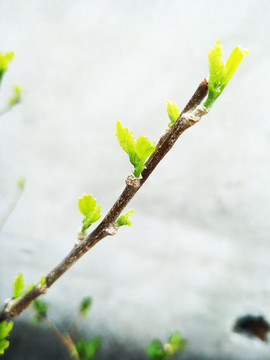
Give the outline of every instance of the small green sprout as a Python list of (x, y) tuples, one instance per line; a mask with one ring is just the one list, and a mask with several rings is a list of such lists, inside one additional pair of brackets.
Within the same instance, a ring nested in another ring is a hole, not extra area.
[(31, 290), (35, 287), (35, 284), (29, 284), (31, 285), (27, 286), (27, 289), (26, 287), (24, 294), (25, 292), (25, 294)]
[(250, 53), (246, 50), (241, 50), (238, 46), (233, 50), (227, 60), (226, 64), (223, 63), (222, 58), (222, 49), (220, 41), (216, 41), (215, 45), (209, 51), (208, 57), (209, 63), (209, 74), (208, 91), (208, 95), (207, 99), (204, 104), (205, 108), (210, 108), (222, 92), (226, 86), (244, 57)]
[(84, 317), (88, 315), (89, 314), (92, 303), (92, 298), (90, 297), (86, 297), (84, 298), (83, 298), (80, 304), (79, 309), (80, 314)]
[(19, 298), (22, 294), (23, 290), (25, 286), (25, 282), (22, 273), (19, 273), (17, 277), (15, 279), (13, 283), (13, 295), (14, 299), (15, 299)]
[(2, 321), (0, 324), (0, 355), (3, 355), (5, 350), (7, 349), (9, 345), (9, 341), (5, 339), (9, 336), (9, 335), (13, 327), (13, 323), (11, 320), (10, 322)]
[(20, 190), (23, 190), (25, 186), (26, 179), (25, 178), (21, 178), (17, 180), (17, 184)]
[(173, 354), (178, 351), (182, 350), (186, 347), (187, 343), (187, 341), (183, 338), (179, 332), (174, 332), (170, 337), (168, 343), (169, 346), (171, 347), (172, 351)]
[[(23, 277), (22, 273), (19, 273), (17, 277), (15, 279), (13, 283), (13, 298), (16, 299), (22, 296), (24, 288), (25, 288), (25, 281)], [(25, 294), (35, 287), (35, 284), (32, 284), (28, 285), (24, 292)]]
[(143, 136), (139, 136), (136, 141), (134, 136), (132, 134), (132, 130), (130, 133), (127, 127), (125, 129), (119, 121), (116, 124), (116, 135), (122, 148), (129, 156), (130, 161), (134, 167), (134, 175), (138, 178), (145, 167), (144, 168), (144, 164), (147, 158), (152, 154), (155, 149), (155, 142), (151, 143), (147, 138)]
[(41, 275), (40, 281), (40, 285), (42, 286), (46, 285), (46, 279), (45, 275)]
[(96, 203), (96, 201), (91, 194), (87, 195), (88, 194), (84, 194), (82, 198), (79, 198), (78, 203), (78, 207), (80, 211), (85, 217), (83, 220), (83, 225), (81, 230), (83, 234), (84, 234), (86, 230), (90, 227), (90, 225), (98, 220), (101, 216), (100, 212), (101, 210), (101, 206)]
[(8, 68), (9, 64), (11, 61), (14, 55), (15, 55), (14, 52), (11, 52), (3, 54), (0, 51), (0, 84), (4, 74)]
[(167, 356), (166, 352), (163, 347), (163, 345), (160, 340), (156, 339), (155, 339), (147, 346), (146, 353), (151, 359), (158, 360), (165, 360)]
[(14, 95), (10, 98), (9, 102), (9, 106), (12, 107), (18, 103), (19, 103), (21, 99), (21, 95), (22, 91), (20, 87), (21, 86), (15, 85), (13, 89), (14, 91)]
[(83, 339), (83, 338), (78, 340), (75, 345), (77, 353), (78, 353), (79, 357), (80, 360), (88, 360), (92, 359), (95, 355), (102, 342), (102, 338), (100, 336), (96, 336), (89, 340)]
[(45, 302), (39, 299), (35, 299), (33, 302), (33, 308), (35, 312), (35, 313), (32, 319), (35, 324), (39, 323), (41, 320), (47, 318), (48, 304)]
[(129, 210), (127, 213), (126, 213), (122, 215), (118, 218), (116, 222), (119, 227), (125, 225), (131, 226), (132, 224), (132, 223), (129, 219), (130, 216), (134, 213), (134, 209)]
[(171, 121), (168, 125), (169, 129), (174, 124), (180, 115), (180, 112), (179, 107), (173, 102), (168, 99), (166, 100), (167, 104), (167, 112), (169, 117)]
[(182, 351), (185, 347), (187, 343), (188, 342), (184, 339), (183, 339), (179, 332), (174, 332), (169, 338), (168, 342), (164, 344), (158, 339), (153, 340), (148, 346), (146, 350), (147, 355), (152, 359), (157, 360), (166, 360), (170, 358), (175, 354), (178, 352)]

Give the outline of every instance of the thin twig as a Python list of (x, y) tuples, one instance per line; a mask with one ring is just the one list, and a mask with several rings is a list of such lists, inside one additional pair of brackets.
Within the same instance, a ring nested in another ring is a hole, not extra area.
[(7, 107), (2, 109), (1, 111), (0, 109), (0, 117), (3, 116), (12, 110), (13, 107), (11, 106), (7, 106)]
[(172, 147), (182, 133), (188, 128), (195, 124), (205, 112), (197, 108), (207, 94), (208, 90), (208, 83), (205, 78), (201, 83), (175, 123), (160, 139), (155, 150), (151, 155), (146, 163), (140, 178), (136, 178), (132, 175), (127, 178), (124, 190), (103, 220), (92, 233), (89, 234), (82, 242), (75, 246), (59, 265), (58, 265), (46, 276), (46, 285), (42, 286), (38, 284), (31, 290), (27, 293), (19, 298), (14, 300), (10, 300), (0, 314), (0, 321), (7, 320), (19, 315), (24, 309), (28, 307), (33, 300), (46, 292), (49, 287), (75, 263), (82, 256), (97, 243), (106, 236), (115, 234), (117, 229), (115, 222), (126, 206), (144, 183), (158, 164)]
[(9, 218), (14, 210), (20, 199), (24, 189), (20, 187), (19, 187), (18, 191), (14, 200), (13, 201), (10, 205), (7, 211), (1, 219), (0, 217), (0, 231), (1, 231), (6, 222)]
[(62, 334), (60, 330), (56, 327), (56, 325), (51, 322), (48, 318), (46, 318), (41, 321), (45, 324), (50, 328), (51, 328), (62, 343), (68, 350), (70, 354), (74, 360), (79, 360), (79, 356), (77, 352), (76, 347), (69, 333), (66, 334)]

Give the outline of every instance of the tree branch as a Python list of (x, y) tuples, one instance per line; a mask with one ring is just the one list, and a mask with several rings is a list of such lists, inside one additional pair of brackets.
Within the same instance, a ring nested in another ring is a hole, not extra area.
[(97, 243), (106, 236), (115, 234), (117, 230), (116, 221), (126, 206), (144, 183), (158, 164), (172, 147), (183, 132), (200, 120), (201, 116), (205, 115), (208, 111), (204, 108), (199, 106), (202, 101), (207, 94), (208, 90), (208, 83), (205, 78), (200, 84), (179, 117), (170, 129), (169, 128), (160, 139), (155, 150), (148, 159), (140, 178), (135, 178), (133, 174), (127, 178), (124, 190), (103, 220), (92, 233), (91, 233), (82, 241), (74, 246), (68, 255), (64, 258), (62, 262), (53, 269), (46, 277), (46, 284), (42, 286), (38, 283), (34, 288), (24, 295), (17, 299), (8, 301), (5, 307), (0, 314), (0, 321), (7, 320), (19, 315), (24, 309), (28, 307), (35, 298), (45, 293), (50, 286), (63, 274), (82, 256)]

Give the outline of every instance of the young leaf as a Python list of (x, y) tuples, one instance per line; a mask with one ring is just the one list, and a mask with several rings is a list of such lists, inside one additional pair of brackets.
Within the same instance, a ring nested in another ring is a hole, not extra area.
[(138, 136), (137, 142), (131, 132), (126, 128), (125, 129), (119, 121), (116, 124), (116, 135), (119, 141), (120, 145), (123, 149), (129, 156), (130, 161), (134, 167), (134, 176), (139, 177), (144, 168), (145, 161), (155, 149), (155, 142), (151, 143), (146, 137), (142, 136)]
[(132, 163), (133, 165), (133, 160), (134, 162), (136, 156), (135, 151), (135, 138), (132, 134), (132, 130), (130, 133), (128, 129), (129, 128), (124, 128), (121, 123), (121, 122), (118, 121), (116, 124), (116, 128), (117, 132), (115, 133), (119, 141), (120, 145), (125, 152), (130, 156), (130, 160)]
[(82, 198), (79, 198), (78, 202), (78, 206), (81, 213), (85, 216), (87, 216), (95, 209), (96, 205), (96, 200), (90, 195), (84, 194)]
[(13, 323), (12, 321), (8, 322), (4, 321), (0, 323), (0, 355), (4, 354), (5, 349), (7, 349), (9, 345), (9, 341), (5, 338), (8, 337), (13, 327)]
[(8, 68), (9, 64), (11, 61), (14, 55), (14, 52), (7, 53), (3, 54), (0, 52), (0, 84), (2, 79), (2, 78), (4, 74)]
[(173, 125), (180, 115), (180, 111), (178, 107), (174, 102), (168, 99), (166, 100), (167, 104), (167, 112), (169, 117), (171, 121), (168, 125), (169, 128)]
[(33, 306), (36, 312), (40, 315), (45, 316), (47, 315), (47, 311), (48, 307), (47, 303), (39, 299), (35, 299), (33, 302)]
[(92, 303), (92, 298), (90, 297), (86, 297), (84, 298), (83, 298), (80, 304), (79, 310), (81, 315), (84, 316), (89, 315), (87, 314), (91, 311), (90, 310)]
[(151, 154), (155, 149), (155, 142), (154, 142), (151, 144), (149, 140), (145, 137), (143, 136), (139, 136), (136, 142), (135, 149), (136, 149), (136, 153), (138, 156), (140, 160), (145, 161)]
[(207, 99), (204, 104), (205, 108), (210, 108), (218, 97), (224, 89), (244, 57), (250, 53), (246, 50), (242, 50), (237, 46), (231, 53), (225, 65), (222, 60), (222, 49), (220, 41), (216, 41), (213, 47), (214, 48), (210, 48), (208, 56), (209, 64), (209, 72), (208, 91), (208, 95)]
[(163, 347), (163, 346), (160, 340), (156, 339), (155, 339), (148, 345), (146, 349), (146, 353), (151, 359), (158, 360), (164, 360), (167, 358), (167, 354)]
[(4, 321), (0, 323), (0, 338), (1, 340), (4, 339), (9, 336), (10, 333), (13, 327), (13, 323), (12, 321), (8, 322)]
[(15, 299), (19, 298), (22, 294), (23, 290), (25, 286), (25, 281), (24, 281), (22, 273), (19, 273), (19, 274), (15, 279), (13, 283), (13, 295), (14, 299)]
[(131, 226), (132, 224), (132, 223), (129, 219), (130, 216), (134, 213), (134, 209), (132, 209), (130, 210), (126, 213), (120, 216), (117, 220), (117, 224), (119, 227), (125, 225)]
[(10, 98), (9, 102), (9, 106), (11, 107), (15, 105), (20, 102), (21, 98), (21, 95), (22, 91), (20, 87), (21, 86), (15, 85), (13, 89), (14, 91), (14, 95)]
[(3, 355), (5, 350), (9, 347), (9, 341), (4, 339), (2, 340), (0, 340), (0, 355)]
[(184, 349), (187, 343), (187, 341), (183, 338), (179, 332), (175, 332), (170, 336), (169, 341), (168, 343), (170, 344), (174, 353), (183, 349)]
[(17, 180), (17, 184), (19, 188), (19, 189), (23, 190), (25, 186), (26, 179), (25, 178), (21, 178)]
[(43, 275), (41, 275), (40, 282), (41, 287), (42, 286), (46, 285), (46, 277)]
[(76, 342), (75, 346), (80, 360), (88, 360), (92, 359), (95, 355), (102, 342), (102, 338), (100, 336), (96, 336), (89, 340), (81, 339), (80, 339)]
[(249, 51), (245, 50), (244, 48), (242, 51), (238, 45), (231, 53), (225, 65), (225, 74), (223, 84), (224, 87), (220, 90), (222, 91), (229, 81), (235, 72), (242, 60), (245, 56), (249, 55)]
[(28, 292), (35, 287), (35, 284), (31, 284), (28, 286), (27, 287), (24, 293), (26, 294)]
[(84, 194), (82, 198), (79, 198), (78, 203), (78, 207), (80, 211), (85, 217), (83, 220), (82, 233), (86, 233), (84, 232), (89, 228), (91, 224), (97, 221), (101, 216), (100, 212), (101, 210), (101, 206), (96, 204), (96, 201), (91, 194), (87, 195), (88, 194)]
[(48, 307), (47, 303), (41, 300), (37, 299), (36, 298), (33, 302), (33, 308), (35, 312), (35, 314), (33, 317), (33, 319), (34, 323), (38, 323), (41, 319), (43, 319), (47, 317), (47, 313)]

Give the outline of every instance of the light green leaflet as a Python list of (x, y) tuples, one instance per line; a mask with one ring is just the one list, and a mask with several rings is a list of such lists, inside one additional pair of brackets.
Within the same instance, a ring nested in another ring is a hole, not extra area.
[(116, 135), (122, 148), (129, 156), (130, 161), (134, 167), (134, 175), (138, 178), (143, 170), (144, 168), (144, 164), (146, 160), (152, 153), (155, 149), (155, 142), (151, 143), (147, 138), (143, 136), (139, 136), (136, 141), (131, 130), (131, 132), (129, 132), (128, 128), (124, 128), (119, 121), (116, 124)]
[(2, 79), (2, 78), (8, 67), (14, 55), (14, 52), (7, 53), (3, 54), (0, 51), (0, 84)]
[(7, 349), (9, 345), (9, 341), (5, 339), (8, 337), (13, 327), (13, 323), (11, 320), (10, 322), (2, 321), (0, 324), (0, 355), (4, 354), (5, 349)]
[(170, 336), (169, 340), (169, 344), (170, 344), (173, 351), (174, 352), (178, 351), (178, 350), (182, 349), (186, 346), (187, 342), (181, 335), (179, 332), (175, 332)]
[(173, 102), (168, 99), (166, 100), (167, 104), (167, 112), (169, 117), (171, 121), (168, 125), (169, 128), (173, 125), (180, 115), (180, 112), (179, 107)]
[(17, 180), (17, 184), (20, 189), (23, 190), (25, 186), (26, 180), (25, 178), (21, 178)]
[(9, 103), (10, 107), (11, 107), (18, 103), (21, 99), (21, 92), (22, 92), (21, 88), (17, 85), (15, 85), (13, 89), (14, 91), (14, 95), (10, 98)]
[(215, 45), (209, 51), (208, 57), (209, 63), (209, 72), (208, 91), (208, 95), (207, 99), (204, 104), (205, 108), (210, 108), (222, 92), (228, 83), (231, 78), (244, 57), (250, 53), (246, 50), (242, 50), (237, 46), (231, 53), (225, 65), (222, 60), (222, 49), (220, 41), (216, 41)]
[(41, 275), (40, 281), (40, 285), (42, 286), (46, 285), (46, 279), (45, 275)]
[(35, 284), (29, 284), (31, 285), (27, 286), (27, 289), (26, 287), (24, 294), (25, 292), (25, 294), (31, 290), (35, 287)]
[[(15, 279), (13, 283), (13, 298), (16, 299), (22, 296), (24, 288), (25, 288), (25, 281), (23, 277), (22, 273), (19, 273), (17, 277)], [(25, 293), (29, 292), (30, 290), (34, 288), (35, 284), (32, 284), (28, 285), (24, 292)]]
[(129, 219), (130, 216), (134, 213), (134, 209), (129, 210), (127, 213), (126, 213), (120, 216), (117, 221), (117, 224), (119, 227), (125, 225), (131, 226), (132, 224), (132, 223)]
[(78, 207), (80, 211), (85, 217), (83, 220), (82, 233), (86, 233), (84, 232), (89, 228), (91, 224), (97, 221), (101, 216), (100, 212), (101, 210), (101, 206), (96, 203), (96, 201), (91, 194), (87, 195), (88, 194), (84, 194), (82, 198), (79, 198), (78, 203)]
[(14, 299), (15, 299), (19, 298), (22, 294), (23, 290), (25, 286), (25, 282), (22, 273), (19, 273), (17, 277), (15, 279), (13, 283), (13, 295)]
[(82, 316), (86, 316), (90, 311), (90, 310), (92, 303), (92, 298), (88, 296), (88, 297), (83, 298), (81, 302), (79, 307), (79, 311)]

